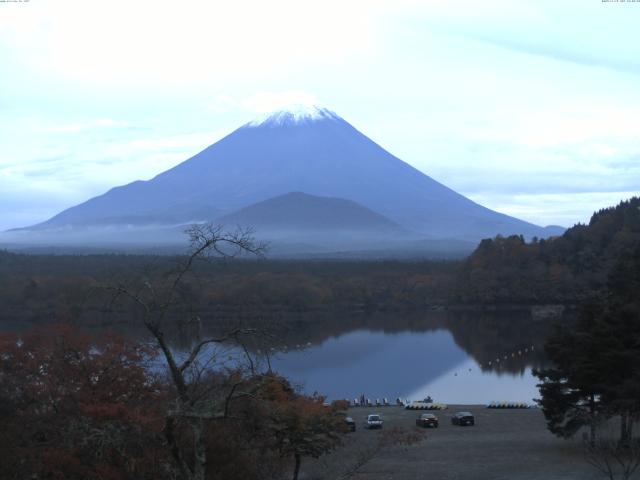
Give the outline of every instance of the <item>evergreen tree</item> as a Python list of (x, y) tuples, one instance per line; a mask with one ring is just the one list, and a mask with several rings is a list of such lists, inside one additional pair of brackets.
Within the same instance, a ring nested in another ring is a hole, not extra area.
[(591, 442), (595, 442), (595, 429), (600, 420), (618, 415), (621, 421), (620, 444), (629, 444), (633, 435), (632, 426), (640, 417), (640, 247), (628, 250), (619, 257), (608, 278), (607, 290), (582, 309), (577, 325), (572, 329), (565, 327), (557, 330), (547, 341), (546, 350), (554, 367), (536, 373), (542, 382), (539, 386), (542, 398), (539, 402), (545, 415), (550, 431), (560, 436), (573, 436), (583, 425), (591, 428)]
[(612, 414), (619, 415), (621, 420), (620, 442), (627, 445), (631, 440), (633, 423), (640, 418), (640, 247), (621, 256), (608, 279), (608, 295), (606, 309), (600, 317), (594, 332), (605, 347), (602, 361), (608, 366), (607, 377), (604, 383), (603, 400)]
[(606, 370), (600, 359), (602, 346), (593, 332), (593, 326), (599, 313), (598, 303), (593, 302), (583, 308), (576, 328), (560, 327), (548, 338), (545, 349), (553, 367), (533, 372), (543, 382), (538, 385), (542, 397), (538, 402), (542, 409), (546, 419), (548, 428), (552, 433), (562, 437), (570, 437), (583, 427), (589, 426), (591, 444), (595, 441), (597, 423), (606, 416), (606, 411), (601, 399), (604, 387), (602, 383)]

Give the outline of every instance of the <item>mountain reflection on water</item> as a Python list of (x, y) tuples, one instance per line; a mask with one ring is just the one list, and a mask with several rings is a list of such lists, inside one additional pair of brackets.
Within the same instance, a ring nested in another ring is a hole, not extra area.
[[(435, 401), (447, 403), (486, 403), (492, 401), (515, 401), (530, 402), (538, 396), (537, 381), (531, 374), (531, 369), (544, 366), (544, 341), (554, 322), (572, 322), (572, 313), (551, 320), (532, 314), (532, 308), (454, 308), (443, 310), (361, 313), (356, 314), (283, 312), (277, 315), (244, 317), (234, 314), (225, 319), (218, 317), (215, 324), (203, 325), (195, 330), (186, 326), (167, 333), (175, 352), (183, 352), (195, 342), (210, 335), (218, 335), (240, 324), (244, 327), (255, 327), (270, 334), (250, 338), (249, 350), (259, 356), (268, 351), (272, 368), (284, 375), (308, 393), (317, 392), (331, 399), (360, 397), (361, 393), (372, 399), (388, 397), (393, 402), (397, 396), (414, 400), (431, 396)], [(231, 365), (243, 356), (242, 351), (227, 344), (217, 354), (219, 359), (228, 357)], [(141, 339), (149, 337), (139, 323), (121, 327), (126, 336)]]
[(437, 401), (448, 403), (487, 403), (491, 401), (517, 401), (530, 402), (538, 396), (537, 379), (531, 375), (531, 369), (544, 365), (543, 344), (551, 322), (534, 318), (529, 310), (506, 309), (491, 311), (467, 310), (398, 315), (377, 314), (364, 318), (345, 319), (334, 323), (327, 321), (308, 322), (303, 328), (289, 330), (282, 338), (285, 342), (271, 361), (273, 368), (310, 393), (317, 391), (331, 399), (360, 397), (361, 393), (372, 399), (386, 397), (394, 401), (396, 397), (422, 399), (429, 395)]
[[(518, 372), (496, 369), (482, 369), (480, 365), (463, 349), (455, 343), (452, 333), (445, 330), (391, 333), (367, 330), (358, 330), (327, 339), (322, 343), (303, 350), (281, 353), (272, 362), (274, 369), (303, 386), (306, 392), (318, 391), (333, 399), (358, 397), (361, 393), (370, 398), (397, 398), (423, 399), (429, 395), (438, 401), (449, 403), (485, 403), (495, 400), (507, 400), (530, 401), (537, 396), (536, 381), (531, 375), (530, 367), (525, 366)], [(520, 358), (520, 362), (526, 365), (527, 361)]]

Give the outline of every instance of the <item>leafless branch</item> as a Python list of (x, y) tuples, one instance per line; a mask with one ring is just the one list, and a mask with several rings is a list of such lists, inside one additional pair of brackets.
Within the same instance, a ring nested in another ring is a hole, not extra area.
[(618, 478), (624, 480), (628, 480), (640, 467), (640, 445), (637, 440), (633, 441), (630, 445), (624, 446), (619, 445), (615, 440), (605, 439), (601, 439), (594, 444), (589, 442), (585, 443), (586, 462), (611, 480)]
[[(191, 226), (186, 232), (191, 243), (191, 250), (173, 272), (168, 275), (164, 281), (153, 281), (146, 279), (136, 287), (119, 284), (107, 288), (114, 293), (112, 303), (121, 297), (126, 298), (143, 310), (143, 324), (152, 336), (164, 357), (170, 378), (177, 392), (177, 398), (166, 414), (164, 434), (172, 455), (184, 478), (203, 480), (206, 462), (205, 429), (208, 421), (228, 417), (231, 403), (235, 399), (255, 395), (261, 382), (247, 385), (245, 379), (233, 380), (231, 385), (219, 382), (214, 375), (208, 373), (216, 370), (211, 364), (214, 360), (213, 356), (202, 361), (200, 357), (207, 346), (233, 341), (242, 348), (249, 365), (251, 373), (255, 381), (256, 371), (252, 356), (240, 337), (255, 334), (254, 329), (238, 328), (218, 337), (201, 339), (191, 348), (183, 362), (177, 360), (166, 339), (163, 325), (165, 317), (178, 305), (187, 303), (183, 297), (182, 286), (187, 275), (193, 272), (196, 261), (211, 256), (231, 258), (244, 254), (263, 256), (268, 245), (255, 242), (252, 230), (240, 229), (230, 233), (225, 231), (222, 226), (209, 224)], [(179, 420), (185, 420), (190, 427), (193, 435), (193, 444), (183, 450), (175, 432)], [(189, 320), (195, 319), (200, 326), (200, 319), (188, 303), (186, 315)], [(193, 458), (191, 462), (185, 461), (185, 456), (189, 451)], [(243, 392), (243, 385), (247, 387)]]

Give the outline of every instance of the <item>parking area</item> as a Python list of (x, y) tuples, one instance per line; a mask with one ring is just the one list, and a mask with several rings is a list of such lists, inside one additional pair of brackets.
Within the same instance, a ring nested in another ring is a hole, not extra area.
[[(585, 480), (603, 478), (586, 461), (580, 439), (572, 440), (558, 439), (547, 431), (543, 415), (539, 409), (490, 409), (477, 405), (450, 405), (446, 411), (434, 412), (439, 418), (439, 428), (424, 429), (425, 438), (412, 446), (385, 444), (381, 437), (396, 427), (415, 432), (415, 421), (423, 411), (408, 411), (401, 407), (358, 407), (349, 409), (349, 415), (356, 421), (357, 431), (347, 435), (343, 446), (333, 453), (318, 460), (311, 460), (303, 470), (307, 479), (340, 479), (351, 470), (356, 470), (350, 478), (380, 480), (408, 480), (428, 478), (442, 480), (466, 479), (481, 480), (532, 480), (537, 479), (560, 480)], [(475, 426), (462, 426), (451, 425), (451, 416), (458, 411), (469, 411), (475, 416)], [(365, 430), (367, 414), (379, 413), (384, 421), (383, 430)]]

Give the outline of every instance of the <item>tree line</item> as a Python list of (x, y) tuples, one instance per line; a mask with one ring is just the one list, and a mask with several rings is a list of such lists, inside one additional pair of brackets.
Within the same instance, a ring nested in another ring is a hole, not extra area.
[(634, 251), (640, 243), (640, 198), (634, 197), (617, 205), (594, 213), (588, 225), (579, 224), (569, 229), (561, 236), (548, 239), (533, 239), (529, 243), (521, 236), (500, 237), (483, 240), (472, 254), (462, 265), (457, 278), (457, 290), (458, 300), (463, 303), (515, 303), (536, 304), (545, 303), (578, 304), (606, 286), (607, 277), (618, 260)]
[[(447, 303), (454, 285), (456, 263), (440, 261), (319, 261), (252, 259), (197, 259), (192, 267), (195, 275), (186, 279), (182, 288), (201, 311), (218, 318), (242, 315), (260, 315), (313, 312), (358, 312), (379, 310), (421, 308), (430, 305)], [(117, 282), (131, 282), (145, 274), (159, 275), (174, 267), (179, 257), (120, 255), (61, 256), (49, 255), (28, 255), (0, 252), (0, 302), (3, 306), (0, 321), (5, 324), (42, 323), (56, 320), (87, 325), (125, 320), (132, 313), (126, 309), (118, 312), (110, 308), (110, 297), (104, 294), (103, 286)]]

